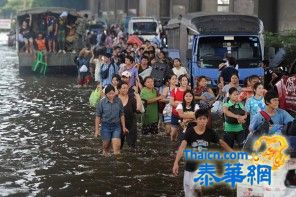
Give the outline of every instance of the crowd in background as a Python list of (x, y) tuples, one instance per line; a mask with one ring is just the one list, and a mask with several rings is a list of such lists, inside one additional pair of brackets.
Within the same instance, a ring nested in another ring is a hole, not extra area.
[[(267, 92), (259, 76), (250, 76), (245, 80), (244, 87), (240, 87), (238, 71), (239, 67), (234, 57), (226, 57), (225, 62), (220, 65), (220, 75), (217, 79), (219, 82), (217, 91), (212, 89), (208, 86), (208, 77), (200, 76), (195, 79), (191, 80), (187, 70), (179, 58), (171, 59), (163, 49), (148, 40), (132, 41), (125, 38), (120, 30), (106, 35), (105, 43), (93, 48), (88, 42), (86, 47), (82, 49), (76, 61), (78, 68), (78, 80), (79, 86), (88, 86), (95, 83), (102, 99), (97, 106), (97, 117), (96, 136), (111, 130), (113, 123), (122, 130), (120, 136), (127, 136), (129, 145), (135, 148), (136, 136), (136, 122), (135, 113), (141, 113), (139, 109), (144, 108), (142, 118), (143, 125), (141, 129), (142, 134), (157, 134), (162, 127), (173, 142), (183, 138), (187, 128), (195, 124), (195, 112), (199, 109), (207, 109), (208, 117), (207, 127), (212, 128), (211, 113), (216, 110), (224, 114), (224, 131), (223, 140), (232, 148), (236, 146), (241, 149), (249, 133), (249, 124), (253, 128), (254, 123), (253, 118), (266, 108), (267, 101), (263, 99)], [(108, 118), (104, 120), (104, 107), (112, 108), (106, 100), (121, 100), (118, 115), (113, 121)], [(114, 137), (112, 133), (108, 136), (103, 137), (103, 141), (111, 142)], [(291, 121), (291, 116), (285, 113), (285, 118)], [(278, 132), (279, 128), (272, 132)], [(117, 143), (119, 148), (121, 143)], [(108, 152), (107, 148), (103, 151)]]
[(87, 29), (87, 25), (91, 22), (88, 18), (87, 13), (82, 16), (71, 16), (68, 12), (64, 11), (60, 15), (50, 12), (38, 15), (34, 15), (34, 17), (30, 14), (23, 16), (22, 24), (20, 24), (18, 36), (19, 49), (21, 52), (32, 53), (35, 51), (41, 51), (44, 53), (62, 53), (71, 52), (75, 53), (81, 49), (83, 45), (87, 40), (87, 36), (91, 33), (86, 31)]

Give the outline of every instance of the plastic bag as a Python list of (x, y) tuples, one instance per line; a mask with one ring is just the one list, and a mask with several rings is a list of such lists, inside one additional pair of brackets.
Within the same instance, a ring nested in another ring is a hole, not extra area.
[(166, 105), (163, 110), (163, 115), (171, 116), (172, 114), (172, 107), (170, 103), (166, 104)]
[(223, 102), (219, 100), (218, 100), (213, 103), (213, 107), (211, 108), (211, 112), (214, 113), (222, 114), (223, 112)]
[(80, 69), (78, 70), (81, 72), (87, 72), (88, 70), (87, 66), (86, 65), (82, 65)]
[(96, 106), (100, 99), (101, 95), (100, 91), (98, 89), (94, 89), (96, 90), (93, 90), (89, 98), (89, 102), (91, 107), (96, 107)]

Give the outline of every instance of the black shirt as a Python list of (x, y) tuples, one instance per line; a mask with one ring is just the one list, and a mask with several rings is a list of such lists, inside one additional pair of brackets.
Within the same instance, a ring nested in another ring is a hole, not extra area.
[[(210, 143), (217, 143), (219, 142), (219, 138), (218, 136), (213, 130), (206, 128), (206, 131), (201, 135), (197, 134), (193, 126), (190, 126), (189, 128), (188, 126), (183, 140), (187, 141), (187, 146), (186, 148), (191, 150), (195, 152), (203, 152), (208, 151), (208, 150), (210, 147)], [(196, 170), (197, 170), (198, 161), (186, 161), (185, 168), (186, 171), (192, 172)]]
[(272, 77), (273, 71), (269, 68), (265, 68), (264, 71), (264, 87), (265, 89), (269, 89), (269, 85), (272, 79)]
[(126, 105), (124, 107), (125, 122), (127, 130), (128, 129), (132, 129), (133, 124), (136, 120), (135, 118), (136, 108), (137, 110), (136, 105), (136, 100), (134, 94), (130, 94), (132, 95), (128, 95), (128, 101)]
[(231, 76), (234, 74), (238, 75), (238, 69), (237, 71), (234, 67), (230, 66), (225, 68), (221, 71), (221, 76), (223, 79), (225, 84), (229, 83), (231, 79)]

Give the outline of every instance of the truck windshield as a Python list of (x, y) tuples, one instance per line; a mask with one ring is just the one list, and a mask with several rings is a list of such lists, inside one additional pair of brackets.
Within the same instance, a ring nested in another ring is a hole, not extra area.
[(156, 34), (157, 23), (155, 22), (134, 22), (133, 25), (133, 31), (136, 32), (141, 35), (154, 34)]
[(255, 36), (212, 36), (210, 37), (200, 37), (198, 43), (198, 59), (203, 62), (203, 67), (212, 68), (218, 68), (219, 64), (223, 62), (223, 60), (227, 53), (236, 58), (238, 64), (240, 68), (248, 68), (257, 67), (262, 59), (261, 55), (259, 38)]

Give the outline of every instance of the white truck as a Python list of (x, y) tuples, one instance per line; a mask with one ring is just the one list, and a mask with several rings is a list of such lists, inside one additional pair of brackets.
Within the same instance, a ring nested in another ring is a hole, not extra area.
[(152, 17), (132, 17), (128, 20), (127, 31), (128, 35), (131, 35), (136, 34), (140, 37), (141, 37), (145, 40), (147, 40), (152, 41), (152, 40), (157, 38), (158, 40), (160, 34), (161, 26), (159, 22), (156, 18)]

